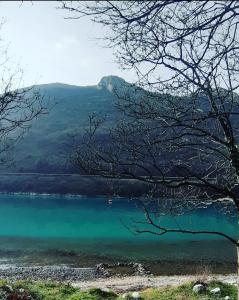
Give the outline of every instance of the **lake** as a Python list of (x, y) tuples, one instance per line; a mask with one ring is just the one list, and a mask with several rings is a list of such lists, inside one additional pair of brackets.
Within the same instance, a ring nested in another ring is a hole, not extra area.
[[(134, 223), (131, 219), (145, 221), (142, 213), (133, 202), (122, 198), (114, 198), (111, 205), (106, 197), (67, 196), (49, 195), (0, 194), (0, 255), (2, 263), (38, 264), (42, 265), (57, 264), (65, 264), (73, 266), (90, 266), (100, 262), (132, 261), (152, 263), (161, 262), (173, 263), (186, 262), (196, 263), (203, 262), (215, 262), (228, 265), (235, 263), (236, 257), (234, 246), (224, 239), (218, 237), (206, 235), (193, 235), (171, 234), (158, 237), (150, 234), (135, 234), (132, 227)], [(206, 229), (222, 231), (233, 236), (237, 234), (237, 224), (236, 219), (222, 213), (215, 209), (210, 208), (200, 210), (191, 214), (178, 217), (164, 216), (161, 221), (172, 227), (179, 226), (192, 229)]]

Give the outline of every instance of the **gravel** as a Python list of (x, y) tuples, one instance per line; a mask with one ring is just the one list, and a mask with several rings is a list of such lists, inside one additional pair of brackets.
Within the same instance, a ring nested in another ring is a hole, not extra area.
[(63, 266), (65, 267), (57, 266), (44, 266), (26, 267), (22, 267), (9, 265), (0, 266), (0, 278), (9, 280), (10, 281), (23, 280), (27, 280), (26, 279), (35, 281), (40, 280), (51, 280), (59, 282), (75, 282), (81, 280), (86, 280), (98, 278), (102, 274), (99, 274), (96, 268), (74, 268)]

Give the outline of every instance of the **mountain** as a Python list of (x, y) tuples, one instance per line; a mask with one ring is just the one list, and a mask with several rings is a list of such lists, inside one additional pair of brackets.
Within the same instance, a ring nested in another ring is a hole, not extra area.
[[(105, 128), (115, 124), (115, 120), (117, 112), (114, 105), (116, 101), (116, 95), (127, 95), (140, 99), (145, 93), (149, 94), (144, 90), (135, 86), (116, 76), (106, 76), (101, 79), (97, 85), (89, 86), (78, 86), (59, 83), (43, 84), (35, 87), (44, 97), (49, 104), (49, 109), (48, 114), (41, 116), (32, 122), (32, 125), (25, 135), (23, 139), (18, 143), (13, 151), (14, 164), (6, 169), (2, 167), (2, 172), (18, 172), (27, 173), (31, 172), (48, 173), (75, 173), (74, 167), (67, 162), (72, 149), (72, 137), (75, 136), (81, 137), (84, 132), (89, 116), (94, 113), (98, 115), (107, 116), (106, 121), (101, 132), (103, 135)], [(200, 109), (207, 110), (208, 101), (204, 99), (202, 94), (199, 103)], [(161, 105), (158, 99), (162, 96), (157, 94), (157, 105)], [(152, 102), (156, 95), (153, 94)], [(186, 106), (187, 99), (179, 101), (185, 101)]]
[(13, 153), (14, 161), (14, 165), (7, 171), (22, 172), (32, 172), (55, 173), (69, 172), (73, 171), (71, 166), (67, 165), (67, 160), (70, 150), (67, 145), (71, 135), (82, 135), (89, 115), (93, 113), (107, 115), (107, 126), (114, 122), (115, 111), (114, 106), (115, 97), (113, 91), (127, 84), (123, 79), (115, 76), (107, 76), (102, 78), (98, 84), (94, 86), (86, 86), (84, 87), (58, 83), (45, 84), (36, 86), (36, 88), (49, 102), (49, 110), (47, 115), (41, 115), (38, 119), (33, 121), (32, 125), (23, 138), (16, 146)]
[[(113, 76), (107, 76), (102, 78), (97, 85), (83, 87), (59, 83), (43, 84), (35, 87), (44, 97), (49, 104), (48, 114), (41, 116), (33, 121), (31, 126), (22, 139), (18, 142), (13, 150), (12, 156), (15, 162), (9, 166), (2, 166), (0, 170), (0, 192), (53, 193), (66, 194), (99, 195), (101, 194), (112, 195), (111, 185), (108, 181), (98, 177), (79, 176), (73, 166), (67, 162), (72, 149), (72, 136), (82, 136), (90, 114), (94, 113), (107, 117), (103, 130), (115, 123), (116, 112), (114, 105), (116, 99), (114, 91), (126, 91), (131, 85), (119, 77)], [(140, 187), (133, 179), (131, 182), (122, 180), (119, 195), (139, 195), (143, 193), (147, 187), (141, 183)]]
[[(151, 97), (151, 104), (155, 102), (155, 109), (165, 109), (159, 100), (163, 100), (166, 95), (153, 94), (128, 83), (123, 79), (116, 76), (104, 76), (97, 85), (84, 87), (59, 83), (55, 83), (39, 85), (35, 87), (44, 97), (49, 104), (48, 114), (41, 116), (33, 121), (31, 126), (13, 150), (14, 164), (0, 169), (0, 192), (28, 192), (53, 193), (102, 194), (109, 193), (106, 180), (84, 176), (77, 176), (76, 173), (80, 170), (75, 170), (73, 166), (67, 162), (72, 149), (72, 136), (82, 137), (89, 117), (93, 112), (98, 115), (107, 116), (106, 121), (102, 129), (101, 134), (105, 134), (105, 129), (114, 125), (118, 113), (115, 107), (116, 98), (115, 94), (129, 96), (144, 101), (144, 96)], [(147, 191), (147, 185), (137, 183), (133, 180), (129, 181), (122, 181), (121, 195), (139, 195)], [(208, 100), (203, 94), (198, 101), (198, 109), (205, 112), (209, 111)], [(170, 101), (180, 101), (179, 105), (187, 107), (191, 103), (190, 98), (181, 98), (170, 96)], [(166, 153), (162, 155), (163, 162), (171, 162), (171, 157), (174, 153)], [(233, 121), (238, 122), (237, 116), (236, 117)], [(210, 126), (209, 122), (206, 126)]]

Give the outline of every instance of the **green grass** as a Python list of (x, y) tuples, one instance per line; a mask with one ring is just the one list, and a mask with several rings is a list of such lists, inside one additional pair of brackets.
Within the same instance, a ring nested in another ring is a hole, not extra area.
[[(158, 299), (163, 300), (196, 300), (203, 299), (207, 300), (220, 299), (224, 299), (225, 296), (230, 296), (232, 300), (237, 299), (237, 292), (236, 287), (228, 284), (224, 284), (219, 282), (213, 282), (209, 284), (209, 285), (206, 292), (198, 295), (193, 293), (192, 290), (194, 284), (192, 283), (187, 284), (177, 287), (170, 287), (159, 289), (148, 289), (144, 291), (141, 293), (142, 297), (142, 299), (147, 300), (154, 300)], [(220, 287), (221, 291), (221, 293), (220, 297), (218, 296), (214, 296), (210, 295), (209, 290), (214, 288), (216, 287)]]
[[(11, 285), (15, 293), (19, 291), (21, 287), (27, 295), (31, 295), (34, 300), (118, 300), (123, 299), (122, 295), (118, 295), (112, 291), (108, 292), (95, 288), (84, 291), (66, 284), (59, 284), (51, 282), (39, 282), (19, 281), (13, 284), (10, 284), (5, 281), (0, 281), (0, 290), (6, 290), (6, 284)], [(141, 300), (193, 300), (206, 299), (204, 300), (222, 299), (226, 296), (230, 296), (232, 300), (236, 300), (237, 294), (236, 287), (228, 284), (224, 284), (220, 282), (211, 282), (208, 287), (207, 292), (197, 295), (192, 292), (193, 283), (189, 283), (178, 287), (169, 287), (157, 289), (151, 288), (140, 292)], [(220, 297), (210, 295), (209, 290), (216, 287), (221, 287), (221, 293)], [(10, 299), (24, 299), (19, 297), (19, 298), (0, 298), (1, 300)], [(128, 293), (128, 300), (133, 299), (129, 296), (132, 293)]]

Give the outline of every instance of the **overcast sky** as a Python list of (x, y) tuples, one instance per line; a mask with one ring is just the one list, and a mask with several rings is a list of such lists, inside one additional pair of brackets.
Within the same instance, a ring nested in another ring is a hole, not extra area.
[(56, 8), (60, 4), (54, 1), (48, 2), (24, 2), (21, 6), (21, 1), (0, 1), (0, 15), (5, 21), (0, 33), (0, 37), (5, 43), (9, 43), (9, 48), (8, 52), (15, 65), (19, 64), (24, 69), (24, 85), (28, 86), (34, 84), (58, 82), (79, 85), (95, 85), (103, 76), (110, 75), (117, 75), (122, 77), (129, 81), (133, 81), (134, 77), (133, 72), (120, 70), (115, 60), (111, 49), (104, 48), (102, 42), (96, 40), (97, 37), (101, 37), (103, 33), (103, 29), (98, 24), (94, 24), (88, 19), (84, 18), (80, 20), (67, 20), (63, 18), (70, 13)]

